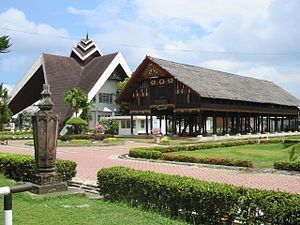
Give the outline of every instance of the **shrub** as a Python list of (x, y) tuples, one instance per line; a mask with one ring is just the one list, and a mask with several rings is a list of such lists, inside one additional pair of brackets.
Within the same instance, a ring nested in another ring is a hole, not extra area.
[(68, 133), (74, 134), (78, 134), (83, 132), (87, 127), (88, 125), (87, 121), (86, 121), (79, 117), (73, 117), (66, 121), (66, 124), (71, 125), (71, 127), (68, 127)]
[(104, 118), (99, 121), (99, 124), (106, 128), (104, 131), (105, 133), (110, 134), (117, 134), (118, 132), (119, 124), (117, 120)]
[(86, 139), (72, 139), (71, 142), (78, 143), (90, 143), (90, 141)]
[(289, 143), (296, 144), (300, 142), (300, 140), (294, 139), (286, 139), (282, 142), (287, 143)]
[(160, 137), (159, 139), (159, 143), (162, 144), (169, 144), (170, 142), (170, 138), (167, 136), (163, 136), (165, 137)]
[(279, 139), (270, 139), (266, 140), (260, 140), (260, 143), (263, 144), (272, 144), (284, 142), (283, 140)]
[[(0, 157), (0, 171), (5, 175), (10, 178), (19, 181), (23, 181), (28, 182), (32, 181), (33, 176), (36, 172), (36, 168), (35, 164), (34, 157), (25, 155), (11, 154), (7, 153), (3, 154), (1, 152)], [(63, 181), (70, 183), (72, 178), (76, 175), (76, 163), (72, 161), (68, 160), (56, 160), (56, 167), (57, 173), (61, 176)]]
[(21, 135), (32, 134), (32, 130), (23, 130), (21, 131), (0, 131), (0, 135), (14, 135), (12, 134), (17, 135)]
[(187, 155), (181, 154), (173, 154), (167, 153), (169, 154), (164, 154), (162, 155), (162, 159), (169, 161), (189, 162), (192, 163), (210, 164), (219, 165), (233, 166), (244, 167), (253, 168), (254, 166), (252, 162), (247, 160), (238, 160), (223, 158), (214, 157), (212, 158), (204, 158)]
[(278, 170), (282, 170), (295, 171), (300, 171), (300, 161), (295, 161), (291, 162), (285, 161), (278, 161), (280, 162), (275, 162), (274, 164), (274, 168)]
[(121, 167), (114, 167), (100, 170), (97, 175), (98, 175), (99, 192), (105, 199), (113, 201), (124, 201), (130, 204), (148, 209), (157, 211), (175, 218), (180, 218), (192, 224), (233, 224), (233, 220), (237, 220), (242, 224), (279, 224), (294, 225), (300, 223), (300, 196), (298, 195), (280, 192), (260, 190), (237, 187), (231, 185), (225, 184), (212, 183), (191, 178), (137, 170)]
[(96, 133), (104, 134), (107, 129), (104, 125), (98, 124), (97, 124), (95, 128)]
[(114, 142), (112, 141), (116, 141), (119, 140), (115, 137), (109, 137), (105, 140), (109, 141)]
[(152, 151), (145, 150), (141, 150), (133, 149), (129, 151), (129, 156), (131, 157), (138, 158), (155, 159), (159, 159), (162, 155), (163, 154), (159, 151), (151, 150)]
[(70, 141), (74, 139), (78, 139), (93, 140), (99, 140), (101, 141), (108, 137), (112, 137), (112, 135), (100, 134), (65, 134), (67, 135), (59, 136), (59, 139), (62, 141)]

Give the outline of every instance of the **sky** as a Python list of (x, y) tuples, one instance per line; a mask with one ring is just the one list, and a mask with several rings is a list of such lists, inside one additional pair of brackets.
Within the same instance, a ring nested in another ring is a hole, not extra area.
[(120, 51), (133, 72), (136, 68), (147, 55), (182, 63), (190, 64), (256, 78), (273, 81), (297, 97), (300, 98), (300, 4), (300, 0), (168, 0), (108, 0), (104, 1), (64, 0), (41, 1), (37, 0), (0, 0), (0, 35), (10, 35), (12, 44), (10, 53), (0, 55), (0, 81), (8, 85), (16, 85), (42, 52), (68, 56), (72, 48), (88, 32), (90, 38), (94, 40), (104, 54)]

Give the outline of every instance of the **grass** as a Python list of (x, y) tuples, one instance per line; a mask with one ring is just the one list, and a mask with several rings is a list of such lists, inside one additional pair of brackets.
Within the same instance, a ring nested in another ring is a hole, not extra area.
[[(33, 196), (27, 193), (19, 193), (13, 195), (13, 216), (14, 224), (24, 224), (39, 225), (43, 224), (52, 225), (95, 225), (99, 224), (104, 225), (122, 225), (143, 224), (148, 225), (152, 224), (177, 225), (182, 225), (186, 223), (174, 220), (162, 216), (156, 213), (148, 212), (137, 209), (121, 203), (113, 203), (102, 200), (90, 199), (83, 195), (72, 195), (50, 196)], [(1, 175), (0, 176), (0, 186), (12, 185), (16, 183), (8, 179)], [(3, 221), (3, 213), (1, 213), (0, 219)], [(2, 212), (3, 208), (1, 203), (0, 209)]]
[[(273, 163), (276, 161), (288, 160), (288, 151), (291, 147), (291, 144), (277, 143), (279, 144), (263, 144), (247, 145), (230, 147), (222, 148), (217, 148), (204, 150), (188, 151), (178, 152), (174, 152), (174, 154), (185, 154), (194, 156), (199, 157), (214, 157), (235, 159), (244, 160), (249, 160), (253, 163), (255, 167), (260, 168), (273, 168)], [(298, 156), (300, 153), (300, 144), (295, 145)]]

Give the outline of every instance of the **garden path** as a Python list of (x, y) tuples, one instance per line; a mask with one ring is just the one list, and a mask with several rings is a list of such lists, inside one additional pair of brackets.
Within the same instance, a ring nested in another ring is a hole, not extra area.
[[(220, 169), (180, 165), (144, 161), (140, 161), (128, 159), (120, 159), (119, 155), (128, 153), (129, 149), (133, 147), (151, 146), (153, 144), (145, 143), (140, 143), (129, 141), (125, 145), (94, 147), (58, 147), (57, 158), (73, 160), (77, 162), (77, 179), (91, 181), (96, 185), (96, 177), (97, 173), (100, 169), (115, 166), (124, 166), (136, 169), (145, 170), (192, 177), (202, 180), (217, 182), (222, 183), (227, 183), (240, 186), (255, 188), (273, 190), (277, 190), (300, 194), (300, 176), (281, 174), (277, 174), (254, 172)], [(33, 155), (33, 147), (24, 146), (25, 141), (10, 141), (9, 145), (0, 145), (0, 152), (7, 152)]]

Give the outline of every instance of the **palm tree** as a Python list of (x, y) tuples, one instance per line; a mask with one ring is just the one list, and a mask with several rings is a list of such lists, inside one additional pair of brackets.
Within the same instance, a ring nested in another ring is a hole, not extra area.
[(9, 98), (7, 89), (3, 87), (3, 84), (0, 84), (0, 130), (3, 130), (4, 125), (11, 119), (11, 115), (12, 115), (11, 111), (8, 106)]
[(84, 91), (79, 88), (71, 88), (66, 94), (64, 101), (65, 104), (70, 104), (75, 113), (76, 118), (77, 117), (80, 110), (83, 110), (88, 104), (88, 97)]
[(3, 35), (5, 36), (0, 36), (0, 53), (6, 53), (10, 51), (10, 50), (7, 49), (11, 46), (10, 41), (10, 39), (8, 35)]

